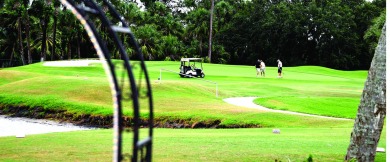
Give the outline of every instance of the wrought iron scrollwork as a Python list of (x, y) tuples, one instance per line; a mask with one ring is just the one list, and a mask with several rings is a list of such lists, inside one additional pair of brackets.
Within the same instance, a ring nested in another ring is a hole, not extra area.
[[(152, 156), (153, 117), (153, 106), (151, 86), (143, 56), (136, 40), (130, 29), (128, 24), (109, 1), (103, 0), (101, 4), (90, 0), (60, 0), (67, 8), (71, 10), (84, 27), (102, 63), (109, 80), (114, 104), (114, 134), (113, 161), (120, 161), (129, 159), (132, 161), (152, 161)], [(131, 104), (132, 108), (133, 116), (129, 122), (132, 127), (131, 131), (133, 134), (132, 153), (122, 153), (124, 147), (122, 143), (123, 133), (127, 132), (124, 127), (125, 123), (122, 115), (124, 110), (125, 104)], [(147, 109), (148, 113), (147, 125), (148, 129), (146, 138), (140, 140), (140, 128), (141, 126), (140, 109)], [(111, 51), (107, 46), (107, 41), (111, 41), (115, 45), (115, 49), (119, 54), (123, 62), (119, 62), (111, 59), (112, 55), (116, 51)], [(134, 48), (139, 61), (133, 61), (131, 63), (125, 48)], [(129, 47), (121, 40), (118, 34), (125, 35), (130, 41)], [(95, 27), (96, 22), (103, 26), (100, 28)], [(108, 37), (100, 35), (100, 33), (108, 33)], [(119, 80), (117, 73), (121, 77)], [(145, 104), (144, 108), (140, 104)], [(143, 102), (140, 100), (146, 100)]]

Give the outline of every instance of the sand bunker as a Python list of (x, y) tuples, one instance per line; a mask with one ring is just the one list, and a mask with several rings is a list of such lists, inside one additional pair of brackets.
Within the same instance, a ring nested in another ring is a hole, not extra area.
[(90, 65), (95, 63), (99, 63), (102, 61), (95, 59), (93, 60), (70, 60), (54, 61), (45, 61), (43, 64), (43, 66), (47, 66), (64, 67), (81, 67), (90, 66)]
[(9, 117), (4, 115), (0, 115), (0, 137), (9, 136), (23, 137), (27, 135), (38, 134), (50, 133), (55, 132), (66, 132), (71, 131), (86, 130), (93, 129), (95, 128), (88, 127), (76, 126), (72, 124), (68, 123), (61, 123), (53, 121), (42, 119), (32, 119), (17, 117)]

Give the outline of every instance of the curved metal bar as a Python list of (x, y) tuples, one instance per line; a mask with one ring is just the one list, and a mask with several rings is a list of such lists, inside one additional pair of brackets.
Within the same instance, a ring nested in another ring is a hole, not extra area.
[[(130, 31), (130, 38), (133, 46), (136, 50), (138, 55), (138, 57), (140, 60), (142, 71), (144, 72), (148, 93), (147, 91), (147, 95), (149, 99), (149, 121), (148, 119), (149, 127), (149, 134), (150, 140), (153, 135), (153, 126), (154, 128), (153, 119), (153, 104), (151, 86), (149, 76), (144, 62), (144, 58), (135, 38), (133, 34), (132, 35)], [(134, 117), (135, 117), (134, 120), (137, 121), (134, 125), (133, 129), (134, 131), (134, 139), (138, 139), (133, 141), (133, 161), (136, 161), (137, 157), (137, 151), (138, 149), (136, 148), (139, 136), (139, 134), (138, 130), (140, 126), (139, 120), (139, 110), (136, 110)], [(103, 3), (107, 5), (113, 16), (121, 22), (123, 27), (129, 27), (127, 23), (123, 18), (114, 8), (107, 0), (103, 0)], [(122, 55), (122, 56), (125, 60), (125, 62), (130, 62), (125, 50), (124, 49), (120, 51)], [(116, 34), (111, 30), (119, 47), (123, 47)], [(148, 145), (147, 154), (152, 154), (152, 150), (151, 145)], [(151, 161), (151, 159), (146, 159), (147, 161)]]
[(65, 5), (76, 17), (81, 23), (84, 27), (90, 39), (93, 44), (96, 51), (104, 68), (105, 72), (108, 77), (108, 79), (111, 89), (113, 103), (114, 109), (114, 147), (113, 161), (120, 161), (122, 157), (121, 156), (122, 141), (121, 126), (122, 122), (121, 121), (122, 117), (121, 116), (122, 112), (121, 111), (121, 96), (117, 79), (115, 73), (115, 69), (113, 64), (108, 53), (109, 53), (106, 46), (101, 40), (97, 31), (91, 23), (91, 22), (84, 18), (81, 13), (82, 12), (75, 7), (77, 5), (71, 0), (61, 0), (61, 3)]
[[(123, 130), (122, 111), (122, 94), (115, 71), (115, 67), (110, 58), (110, 55), (107, 47), (99, 35), (99, 34), (93, 23), (89, 20), (87, 12), (97, 16), (103, 25), (107, 27), (110, 35), (113, 39), (124, 61), (123, 65), (129, 78), (129, 83), (131, 91), (131, 98), (133, 102), (134, 117), (133, 132), (133, 154), (131, 158), (132, 161), (138, 161), (138, 151), (141, 151), (141, 156), (143, 153), (143, 148), (146, 147), (146, 155), (142, 161), (151, 161), (152, 150), (153, 120), (153, 106), (151, 86), (143, 56), (134, 36), (129, 29), (127, 24), (124, 19), (107, 0), (103, 0), (103, 4), (107, 6), (112, 15), (121, 22), (123, 27), (115, 27), (110, 21), (97, 3), (91, 0), (78, 0), (84, 5), (78, 5), (72, 0), (60, 0), (65, 6), (71, 10), (84, 27), (90, 38), (103, 65), (110, 84), (114, 105), (114, 136), (113, 161), (119, 161), (123, 160), (122, 151), (122, 134)], [(133, 46), (136, 50), (139, 58), (140, 59), (141, 71), (144, 75), (147, 87), (147, 96), (149, 100), (149, 137), (139, 142), (140, 115), (139, 104), (139, 100), (140, 87), (137, 87), (132, 70), (129, 58), (126, 52), (123, 44), (116, 33), (117, 32), (124, 32), (130, 35), (130, 38)]]
[[(121, 53), (122, 58), (124, 58), (124, 66), (127, 72), (127, 74), (129, 78), (129, 82), (131, 90), (132, 93), (130, 97), (132, 98), (133, 104), (134, 121), (133, 130), (133, 158), (137, 159), (137, 153), (138, 149), (136, 147), (136, 143), (138, 142), (139, 138), (139, 128), (140, 122), (139, 115), (140, 117), (139, 110), (138, 91), (132, 70), (129, 59), (126, 53), (123, 45), (119, 40), (118, 36), (113, 30), (111, 27), (112, 24), (105, 15), (105, 12), (101, 10), (101, 9), (97, 4), (90, 0), (86, 0), (87, 3), (93, 7), (93, 9), (97, 10), (98, 15), (103, 24), (108, 27), (109, 34), (113, 37), (116, 44), (120, 53)], [(121, 125), (119, 129), (119, 134), (122, 134), (123, 130)], [(123, 123), (121, 122), (118, 124), (120, 125)], [(120, 160), (122, 159), (117, 159)]]

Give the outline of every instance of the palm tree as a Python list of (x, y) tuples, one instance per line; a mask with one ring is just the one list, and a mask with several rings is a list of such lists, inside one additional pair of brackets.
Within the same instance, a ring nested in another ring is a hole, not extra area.
[(23, 6), (22, 17), (23, 23), (25, 26), (26, 43), (27, 53), (27, 63), (30, 64), (32, 63), (32, 57), (30, 41), (31, 40), (30, 29), (30, 18), (29, 11), (30, 5), (29, 0), (23, 0)]
[[(42, 41), (41, 46), (42, 44), (41, 51), (41, 61), (45, 61), (46, 59), (46, 51), (47, 45), (46, 47), (47, 35), (47, 31), (49, 18), (48, 14), (50, 13), (50, 7), (51, 1), (49, 0), (50, 1), (46, 1), (41, 5), (43, 5), (42, 7), (43, 11), (42, 9), (43, 18), (42, 16), (40, 22), (42, 29)], [(50, 3), (49, 5), (48, 7), (48, 3)]]
[[(14, 65), (13, 64), (14, 54), (17, 46), (15, 41), (13, 41), (17, 39), (17, 37), (15, 34), (15, 32), (7, 32), (7, 31), (0, 28), (0, 54), (4, 55), (2, 57), (2, 58), (6, 58), (9, 57), (9, 61), (8, 64), (4, 62), (2, 66), (2, 67), (6, 67)], [(13, 30), (8, 30), (11, 31)]]
[(19, 47), (19, 51), (22, 64), (24, 65), (26, 64), (24, 58), (24, 49), (23, 45), (22, 30), (22, 15), (24, 10), (22, 6), (21, 5), (20, 1), (16, 1), (15, 3), (14, 1), (14, 8), (16, 11), (17, 18), (15, 24), (16, 27), (18, 32), (17, 31), (18, 37)]
[(181, 53), (180, 51), (184, 45), (182, 43), (177, 37), (172, 35), (167, 35), (169, 36), (163, 36), (161, 40), (162, 42), (162, 43), (161, 47), (165, 57), (170, 57), (170, 59), (175, 60), (175, 58), (179, 57)]
[(157, 31), (157, 27), (154, 25), (145, 25), (137, 28), (137, 30), (135, 30), (135, 33), (136, 37), (141, 41), (139, 42), (142, 52), (148, 60), (153, 60), (157, 58), (162, 56), (163, 52), (161, 51), (160, 40), (162, 35), (161, 33)]
[[(45, 47), (45, 55), (46, 55), (48, 51), (52, 59), (53, 57), (54, 59), (55, 52), (51, 51), (51, 53), (49, 50), (50, 48), (53, 49), (55, 44), (53, 43), (57, 42), (61, 42), (62, 41), (58, 38), (54, 39), (54, 33), (47, 33), (47, 34), (45, 37), (43, 33), (40, 33), (40, 29), (39, 31), (33, 31), (41, 34), (37, 35), (35, 40), (33, 40), (32, 45), (32, 49), (40, 50), (42, 54), (42, 47)], [(57, 30), (57, 34), (60, 34), (59, 30), (58, 32)], [(44, 43), (44, 45), (41, 44)]]
[(188, 23), (186, 30), (187, 39), (190, 40), (196, 39), (199, 43), (198, 45), (199, 51), (199, 55), (202, 56), (203, 52), (203, 42), (206, 41), (208, 33), (209, 26), (208, 23), (208, 19), (209, 13), (206, 9), (202, 8), (199, 8), (191, 12), (187, 15), (187, 25)]
[(53, 43), (51, 55), (51, 60), (54, 60), (54, 58), (56, 51), (56, 41), (57, 25), (58, 9), (59, 9), (60, 3), (59, 1), (54, 1), (53, 6), (54, 4), (54, 9), (53, 18), (54, 22), (53, 23), (53, 37), (52, 41)]
[(354, 128), (351, 134), (350, 144), (348, 148), (346, 157), (345, 158), (346, 161), (356, 160), (357, 161), (374, 161), (378, 142), (380, 138), (384, 123), (384, 120), (386, 116), (386, 26), (384, 25), (380, 39), (374, 55), (365, 85), (358, 110), (357, 116), (355, 121)]
[[(6, 5), (0, 11), (0, 28), (2, 28), (2, 35), (6, 36), (4, 38), (1, 42), (6, 47), (2, 50), (7, 54), (5, 55), (10, 54), (10, 63), (8, 64), (12, 64), (14, 57), (18, 57), (14, 54), (17, 49), (17, 47), (19, 42), (19, 50), (22, 63), (25, 63), (23, 59), (23, 47), (21, 35), (22, 35), (21, 24), (22, 26), (20, 19), (21, 21), (20, 3), (19, 1), (13, 2), (15, 1), (6, 1), (5, 3)], [(20, 41), (15, 41), (15, 40), (19, 40)]]
[(211, 62), (212, 57), (211, 59), (212, 46), (212, 36), (213, 24), (213, 20), (214, 4), (214, 0), (211, 0), (210, 16), (209, 35), (209, 41), (208, 54), (210, 64)]
[(234, 10), (233, 6), (231, 5), (227, 2), (223, 1), (219, 1), (215, 6), (215, 13), (217, 28), (218, 28), (217, 31), (221, 30), (221, 28), (225, 26), (231, 20)]
[(19, 46), (21, 60), (23, 65), (27, 64), (26, 63), (24, 57), (24, 49), (23, 45), (22, 30), (22, 17), (20, 17), (17, 19), (18, 33), (18, 37), (20, 48)]

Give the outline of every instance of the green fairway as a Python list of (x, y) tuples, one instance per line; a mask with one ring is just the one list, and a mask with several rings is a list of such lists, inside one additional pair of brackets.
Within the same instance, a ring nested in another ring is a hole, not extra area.
[[(212, 64), (203, 64), (207, 82), (200, 79), (182, 78), (176, 73), (165, 71), (169, 70), (179, 72), (180, 62), (150, 61), (146, 63), (152, 84), (156, 123), (160, 124), (178, 122), (189, 127), (201, 123), (212, 126), (216, 124), (220, 127), (258, 127), (264, 129), (157, 129), (155, 133), (154, 157), (155, 161), (262, 161), (273, 161), (277, 159), (283, 161), (304, 161), (311, 154), (316, 161), (342, 161), (346, 151), (361, 95), (367, 75), (367, 71), (342, 71), (313, 66), (293, 67), (284, 67), (284, 78), (277, 78), (277, 68), (268, 66), (266, 70), (266, 77), (256, 77), (256, 72), (254, 66), (243, 66)], [(72, 114), (88, 114), (94, 116), (111, 116), (113, 111), (111, 93), (106, 76), (101, 65), (97, 64), (86, 67), (45, 67), (40, 63), (31, 65), (12, 68), (0, 69), (0, 108), (7, 109), (13, 106), (21, 106), (35, 108), (39, 107), (45, 110), (60, 110)], [(112, 130), (96, 130), (82, 132), (58, 133), (32, 136), (25, 139), (5, 138), (0, 138), (0, 142), (9, 145), (2, 153), (0, 161), (14, 159), (19, 159), (14, 150), (22, 150), (23, 157), (38, 160), (42, 157), (48, 156), (49, 161), (57, 161), (65, 158), (71, 161), (90, 161), (111, 158), (111, 146)], [(347, 118), (352, 120), (343, 120), (295, 115), (271, 112), (231, 105), (223, 101), (224, 98), (235, 97), (249, 97), (256, 96), (255, 103), (270, 108), (275, 109), (342, 118)], [(124, 110), (125, 116), (132, 116), (131, 103), (126, 102)], [(385, 147), (385, 129), (379, 147)], [(280, 128), (282, 133), (278, 135), (272, 133), (273, 128)], [(377, 159), (385, 159), (385, 154), (379, 154)], [(142, 109), (142, 116), (147, 116), (147, 111)], [(42, 139), (52, 139), (47, 142), (41, 144)], [(36, 147), (36, 143), (41, 143), (40, 147)], [(141, 106), (146, 102), (141, 99)], [(35, 154), (42, 150), (43, 154)], [(80, 141), (80, 137), (87, 138)], [(215, 95), (218, 88), (218, 97)], [(122, 74), (120, 69), (117, 73)]]
[[(175, 161), (273, 161), (277, 160), (284, 161), (305, 161), (311, 154), (314, 161), (343, 161), (349, 142), (349, 136), (352, 129), (346, 128), (280, 128), (281, 134), (273, 134), (272, 129), (266, 128), (261, 129), (156, 129), (155, 132), (153, 151), (153, 160), (170, 162)], [(110, 161), (112, 156), (112, 130), (92, 130), (90, 131), (83, 131), (60, 133), (53, 133), (41, 135), (32, 135), (25, 138), (5, 137), (0, 139), (2, 146), (0, 149), (0, 161)], [(131, 134), (125, 134), (124, 151), (129, 153), (131, 146)], [(385, 148), (385, 130), (377, 147)], [(385, 161), (385, 153), (377, 153), (376, 162)]]
[[(256, 77), (254, 66), (243, 66), (208, 64), (203, 65), (206, 75), (205, 79), (216, 83), (205, 82), (200, 79), (180, 78), (178, 74), (160, 70), (165, 69), (173, 71), (179, 71), (179, 62), (154, 62), (150, 61), (147, 65), (152, 83), (156, 120), (163, 122), (181, 120), (190, 125), (197, 122), (210, 123), (218, 122), (221, 127), (244, 127), (248, 126), (263, 127), (351, 127), (352, 121), (337, 121), (327, 122), (331, 119), (319, 119), (312, 117), (307, 117), (274, 113), (267, 112), (230, 105), (221, 100), (225, 98), (239, 96), (259, 96), (255, 103), (271, 108), (313, 114), (353, 119), (356, 113), (367, 72), (363, 71), (341, 71), (312, 66), (302, 67), (285, 67), (284, 78), (278, 80), (275, 66), (266, 68), (266, 77), (262, 78)], [(0, 103), (7, 105), (24, 105), (30, 107), (42, 107), (49, 110), (63, 110), (75, 114), (108, 115), (112, 114), (112, 101), (107, 79), (101, 65), (97, 64), (86, 67), (45, 67), (40, 63), (31, 65), (0, 70)], [(128, 116), (132, 115), (131, 104), (125, 104), (124, 114)], [(218, 88), (218, 97), (215, 95)], [(121, 74), (120, 70), (116, 73)]]

